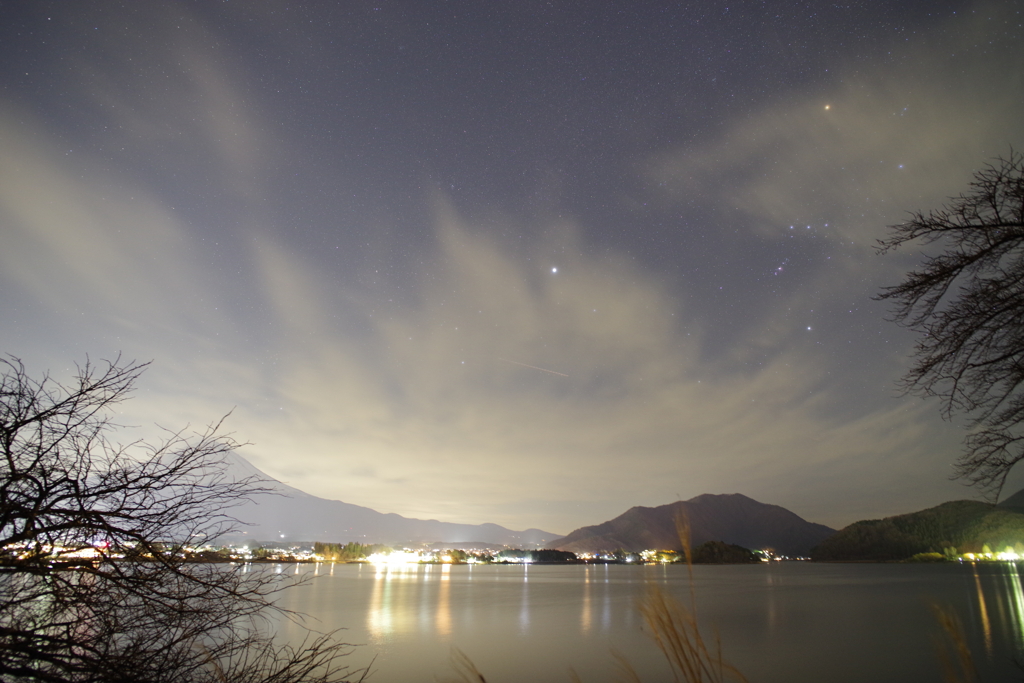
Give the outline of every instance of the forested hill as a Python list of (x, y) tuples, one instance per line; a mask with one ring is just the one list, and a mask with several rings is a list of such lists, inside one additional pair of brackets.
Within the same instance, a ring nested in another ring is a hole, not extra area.
[(992, 552), (1003, 551), (1008, 545), (1024, 552), (1024, 510), (990, 504), (977, 501), (962, 500), (949, 502), (925, 510), (878, 520), (859, 521), (844, 528), (818, 545), (811, 553), (812, 559), (827, 561), (891, 561), (907, 559), (918, 553), (934, 552), (952, 555), (969, 552), (984, 552), (986, 544)]

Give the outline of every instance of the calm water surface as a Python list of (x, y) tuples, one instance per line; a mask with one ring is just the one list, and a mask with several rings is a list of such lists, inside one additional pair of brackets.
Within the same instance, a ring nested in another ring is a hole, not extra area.
[[(467, 654), (491, 683), (569, 681), (570, 666), (586, 683), (620, 679), (614, 652), (626, 657), (646, 682), (672, 680), (667, 665), (643, 629), (637, 603), (654, 584), (689, 604), (691, 585), (685, 566), (575, 565), (568, 566), (432, 565), (380, 568), (368, 564), (279, 565), (277, 572), (316, 575), (312, 583), (285, 592), (281, 605), (313, 616), (319, 629), (345, 628), (345, 640), (362, 645), (351, 658), (352, 666), (364, 666), (375, 655), (373, 683), (446, 680), (454, 675), (449, 656), (454, 646)], [(1021, 680), (1024, 675), (1012, 662), (1015, 657), (1024, 661), (1024, 594), (1020, 572), (1014, 565), (919, 565), (776, 563), (770, 565), (694, 567), (692, 585), (697, 615), (709, 634), (718, 631), (726, 660), (737, 666), (752, 683), (942, 681), (935, 643), (940, 633), (931, 605), (951, 607), (961, 619), (982, 680)], [(279, 625), (284, 638), (293, 633), (287, 622)]]

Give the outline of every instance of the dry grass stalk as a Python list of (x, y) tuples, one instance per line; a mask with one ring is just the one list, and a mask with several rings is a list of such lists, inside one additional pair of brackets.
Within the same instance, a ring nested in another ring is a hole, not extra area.
[(952, 609), (933, 604), (932, 609), (945, 637), (936, 639), (936, 645), (943, 672), (943, 677), (946, 683), (976, 683), (979, 679), (960, 619)]
[(721, 683), (729, 680), (746, 683), (747, 679), (736, 668), (725, 661), (721, 651), (720, 641), (716, 633), (713, 645), (709, 646), (700, 631), (695, 613), (657, 587), (653, 587), (641, 605), (640, 610), (653, 639), (669, 663), (676, 683)]
[(486, 679), (467, 655), (458, 648), (453, 646), (451, 652), (451, 665), (457, 676), (458, 677), (448, 679), (442, 683), (486, 683)]
[(641, 679), (626, 656), (619, 652), (613, 649), (611, 653), (623, 678), (616, 679), (621, 683), (644, 683)]

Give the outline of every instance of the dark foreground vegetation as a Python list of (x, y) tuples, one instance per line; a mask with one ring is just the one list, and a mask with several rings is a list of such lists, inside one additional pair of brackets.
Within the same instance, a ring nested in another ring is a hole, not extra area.
[(209, 544), (234, 527), (229, 511), (259, 489), (259, 481), (229, 479), (221, 457), (239, 445), (215, 425), (196, 433), (173, 433), (162, 443), (120, 445), (113, 436), (112, 408), (127, 398), (145, 365), (115, 361), (97, 366), (87, 363), (68, 385), (45, 376), (34, 380), (16, 358), (0, 359), (0, 680), (56, 683), (131, 682), (189, 683), (264, 682), (286, 683), (344, 681), (350, 677), (340, 658), (351, 650), (331, 634), (309, 633), (299, 647), (277, 646), (269, 618), (277, 613), (271, 599), (287, 585), (274, 572), (243, 571), (230, 565), (187, 561), (185, 548)]

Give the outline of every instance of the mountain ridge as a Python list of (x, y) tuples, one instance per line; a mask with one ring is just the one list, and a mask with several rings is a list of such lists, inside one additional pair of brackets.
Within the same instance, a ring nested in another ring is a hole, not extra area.
[(555, 548), (575, 552), (596, 552), (620, 549), (633, 552), (649, 549), (678, 549), (683, 546), (676, 525), (676, 519), (686, 519), (690, 528), (690, 545), (695, 547), (709, 541), (719, 541), (748, 548), (771, 548), (781, 554), (793, 556), (805, 555), (816, 545), (836, 531), (830, 527), (809, 522), (781, 506), (762, 503), (742, 494), (702, 494), (687, 501), (680, 501), (656, 507), (634, 506), (618, 517), (600, 524), (577, 529), (558, 541)]
[(496, 524), (464, 524), (409, 518), (393, 513), (382, 513), (364, 506), (314, 496), (273, 478), (236, 453), (230, 453), (224, 459), (227, 478), (236, 481), (256, 477), (259, 486), (271, 491), (249, 495), (249, 500), (230, 510), (230, 515), (243, 525), (235, 532), (224, 536), (227, 541), (319, 541), (337, 543), (356, 542), (403, 546), (430, 543), (475, 543), (513, 546), (527, 548), (545, 546), (561, 535), (533, 528), (520, 531), (511, 530)]

